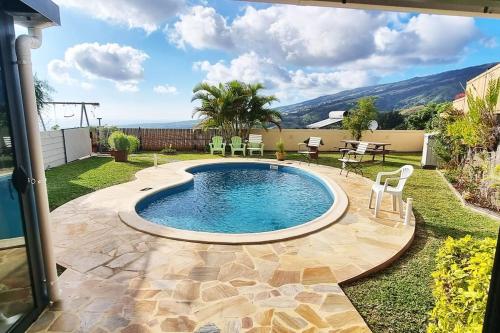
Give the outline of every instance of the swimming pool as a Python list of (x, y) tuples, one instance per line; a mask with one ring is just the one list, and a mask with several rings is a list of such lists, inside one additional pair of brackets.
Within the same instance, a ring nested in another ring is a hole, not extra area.
[(270, 232), (295, 227), (319, 218), (331, 208), (335, 201), (335, 195), (331, 189), (322, 179), (311, 173), (295, 167), (265, 163), (248, 163), (216, 163), (197, 166), (185, 169), (194, 176), (192, 180), (147, 196), (138, 202), (135, 207), (137, 214), (144, 219), (153, 223), (171, 228), (201, 232), (235, 234)]
[(0, 194), (1, 198), (0, 203), (0, 240), (14, 238), (23, 236), (22, 223), (19, 204), (16, 191), (13, 187), (10, 174), (6, 175), (0, 175)]

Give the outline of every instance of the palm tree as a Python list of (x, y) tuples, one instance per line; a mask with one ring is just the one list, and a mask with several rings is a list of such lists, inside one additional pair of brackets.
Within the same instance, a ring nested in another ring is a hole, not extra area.
[(277, 97), (273, 95), (266, 96), (264, 95), (259, 95), (260, 90), (264, 89), (263, 85), (259, 83), (246, 85), (247, 97), (247, 106), (244, 121), (245, 126), (243, 128), (243, 136), (246, 136), (251, 129), (258, 126), (267, 129), (269, 124), (272, 124), (281, 129), (280, 123), (282, 119), (281, 113), (270, 107), (273, 102), (279, 101)]
[(227, 120), (232, 113), (233, 104), (238, 97), (228, 90), (226, 86), (222, 84), (216, 85), (212, 85), (203, 82), (195, 86), (193, 90), (194, 95), (190, 101), (200, 100), (202, 104), (194, 109), (193, 114), (203, 119), (200, 124), (205, 129), (216, 127), (222, 131), (222, 135), (227, 137), (228, 132), (231, 132), (231, 123)]
[(268, 124), (273, 124), (279, 127), (281, 116), (279, 112), (270, 108), (271, 104), (279, 99), (274, 96), (269, 96), (259, 95), (259, 91), (265, 88), (262, 84), (248, 84), (235, 80), (224, 84), (212, 85), (205, 83), (200, 83), (194, 87), (192, 101), (198, 100), (201, 101), (201, 105), (195, 108), (193, 114), (203, 118), (201, 125), (204, 128), (211, 128), (215, 127), (221, 129), (222, 135), (228, 139), (230, 136), (237, 135), (242, 137), (246, 137), (251, 129), (257, 126), (267, 128)]

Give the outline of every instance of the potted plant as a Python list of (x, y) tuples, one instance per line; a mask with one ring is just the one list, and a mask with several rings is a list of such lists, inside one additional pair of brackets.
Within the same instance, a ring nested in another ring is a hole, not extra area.
[(284, 161), (286, 156), (285, 147), (285, 145), (281, 138), (280, 140), (276, 145), (277, 150), (276, 153), (276, 157), (278, 161)]
[(127, 135), (120, 131), (115, 131), (108, 137), (108, 142), (112, 150), (112, 156), (114, 156), (116, 162), (128, 162), (128, 154), (133, 152), (137, 149), (139, 145), (139, 141), (137, 137), (131, 135)]

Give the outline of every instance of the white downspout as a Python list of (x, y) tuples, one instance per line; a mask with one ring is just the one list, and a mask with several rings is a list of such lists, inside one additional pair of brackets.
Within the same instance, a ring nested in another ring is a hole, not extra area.
[(42, 29), (36, 28), (28, 28), (28, 35), (22, 35), (17, 38), (15, 42), (15, 46), (21, 89), (27, 132), (32, 170), (32, 182), (34, 187), (44, 261), (48, 292), (50, 301), (55, 302), (60, 299), (59, 294), (57, 271), (55, 258), (52, 246), (52, 242), (51, 225), (49, 217), (49, 208), (47, 190), (45, 179), (45, 171), (44, 167), (36, 101), (31, 58), (31, 49), (36, 49), (40, 47), (42, 43)]

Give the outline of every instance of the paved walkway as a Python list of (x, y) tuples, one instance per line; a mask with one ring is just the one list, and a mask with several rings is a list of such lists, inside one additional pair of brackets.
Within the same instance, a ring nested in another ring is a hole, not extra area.
[[(386, 199), (380, 219), (375, 219), (367, 208), (370, 184), (369, 180), (353, 175), (348, 178), (339, 175), (339, 170), (324, 166), (310, 165), (310, 169), (337, 182), (345, 191), (349, 199), (348, 211), (340, 220), (326, 228), (304, 237), (274, 243), (251, 245), (225, 245), (193, 243), (162, 238), (137, 231), (124, 224), (117, 215), (123, 201), (145, 186), (158, 186), (176, 182), (178, 170), (198, 162), (186, 161), (162, 165), (158, 169), (150, 168), (139, 172), (135, 181), (101, 190), (74, 200), (55, 210), (52, 215), (57, 261), (68, 269), (60, 277), (63, 301), (44, 313), (31, 328), (30, 332), (159, 332), (369, 332), (366, 324), (340, 288), (339, 283), (360, 277), (387, 265), (400, 255), (413, 239), (414, 222), (407, 226), (402, 225), (399, 215), (389, 212), (391, 200)], [(160, 172), (165, 176), (155, 177)]]

